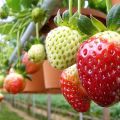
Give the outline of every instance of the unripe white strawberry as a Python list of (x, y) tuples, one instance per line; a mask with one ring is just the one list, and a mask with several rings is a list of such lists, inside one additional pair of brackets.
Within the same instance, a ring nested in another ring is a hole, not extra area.
[(34, 46), (33, 44), (31, 48), (30, 48), (28, 52), (28, 56), (31, 61), (36, 63), (40, 62), (44, 60), (46, 55), (45, 54), (45, 49), (43, 45), (41, 44), (35, 44)]
[(61, 26), (59, 27), (58, 27), (50, 31), (47, 36), (45, 43), (46, 51), (48, 60), (52, 66), (58, 69), (64, 69), (74, 64), (76, 60), (75, 61), (76, 55), (76, 53), (82, 40), (82, 38), (78, 32), (79, 31), (73, 30), (70, 28), (65, 26)]
[(38, 8), (34, 8), (32, 11), (32, 19), (33, 19), (35, 23), (40, 22), (40, 23), (43, 22), (46, 16), (46, 11), (44, 9), (37, 7)]

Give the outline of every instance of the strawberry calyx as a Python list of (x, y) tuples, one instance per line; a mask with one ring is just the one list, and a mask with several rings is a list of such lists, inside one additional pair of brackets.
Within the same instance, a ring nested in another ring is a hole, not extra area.
[(57, 14), (54, 19), (54, 23), (58, 26), (66, 26), (74, 30), (77, 30), (81, 35), (85, 36), (85, 34), (81, 32), (77, 25), (77, 20), (80, 16), (82, 2), (79, 1), (81, 0), (78, 0), (78, 11), (73, 14), (72, 10), (72, 6), (73, 2), (72, 0), (69, 0), (69, 9), (64, 11), (61, 16), (60, 10), (58, 10)]
[(91, 16), (89, 19), (87, 16), (83, 15), (82, 14), (78, 20), (78, 23), (77, 24), (80, 31), (85, 34), (89, 36), (92, 36), (97, 33), (107, 31), (111, 30), (109, 31), (114, 31), (119, 33), (120, 23), (119, 25), (120, 19), (119, 20), (120, 16), (120, 4), (116, 4), (118, 5), (114, 5), (110, 10), (108, 13), (107, 17), (106, 18), (106, 26), (100, 21), (99, 20), (95, 18), (91, 15)]
[(44, 40), (41, 38), (39, 38), (39, 39), (35, 37), (27, 41), (26, 42), (23, 49), (25, 50), (23, 51), (28, 51), (31, 47), (32, 45), (37, 44), (43, 44), (44, 46)]
[(20, 65), (18, 64), (14, 65), (13, 68), (10, 69), (13, 69), (12, 72), (17, 73), (22, 75), (23, 77), (24, 78), (28, 80), (32, 81), (31, 75), (26, 72), (26, 70), (25, 65), (21, 63)]
[(76, 30), (81, 34), (82, 34), (77, 25), (77, 20), (79, 17), (78, 12), (74, 13), (70, 18), (69, 15), (69, 10), (64, 11), (62, 15), (61, 16), (60, 10), (58, 10), (57, 14), (54, 19), (54, 23), (58, 26), (66, 26), (74, 30)]

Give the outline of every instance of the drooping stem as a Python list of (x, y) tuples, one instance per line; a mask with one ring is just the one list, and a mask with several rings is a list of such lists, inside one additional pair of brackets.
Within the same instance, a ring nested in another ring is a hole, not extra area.
[(112, 7), (112, 1), (110, 0), (106, 0), (107, 12), (108, 14), (109, 12)]
[(20, 64), (21, 58), (20, 59), (21, 55), (21, 48), (20, 35), (20, 31), (18, 29), (17, 36), (17, 47), (18, 59), (18, 64)]
[(72, 8), (73, 0), (69, 0), (69, 17), (72, 17)]
[(80, 19), (81, 11), (81, 3), (82, 5), (81, 0), (78, 0), (78, 14)]
[(36, 38), (39, 39), (39, 23), (36, 23)]

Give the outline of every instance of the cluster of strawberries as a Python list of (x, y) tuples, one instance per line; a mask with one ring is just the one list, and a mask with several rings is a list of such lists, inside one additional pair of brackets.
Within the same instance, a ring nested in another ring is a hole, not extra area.
[[(120, 101), (120, 36), (119, 32), (120, 24), (120, 4), (113, 6), (106, 18), (107, 27), (101, 22), (92, 16), (91, 15), (91, 19), (83, 15), (81, 15), (77, 21), (76, 12), (72, 18), (67, 19), (67, 23), (66, 21), (67, 11), (64, 12), (61, 18), (58, 12), (56, 19), (58, 25), (60, 26), (52, 30), (48, 35), (46, 39), (46, 50), (48, 59), (52, 66), (58, 69), (65, 69), (62, 73), (60, 81), (62, 93), (66, 99), (75, 110), (79, 112), (86, 112), (90, 107), (90, 102), (93, 101), (99, 105), (103, 107), (107, 107), (112, 105)], [(82, 33), (82, 34), (78, 31), (78, 27)]]
[[(46, 49), (47, 58), (50, 63), (54, 68), (63, 70), (60, 80), (61, 88), (62, 93), (66, 99), (76, 111), (81, 112), (86, 112), (90, 107), (90, 102), (93, 101), (99, 105), (103, 107), (107, 107), (112, 105), (120, 101), (120, 33), (119, 35), (120, 27), (120, 3), (112, 8), (107, 16), (107, 27), (102, 23), (92, 16), (91, 15), (91, 19), (83, 15), (79, 16), (77, 12), (71, 17), (69, 17), (68, 11), (65, 11), (61, 18), (59, 10), (55, 19), (55, 23), (60, 26), (50, 31), (47, 36), (45, 42), (45, 49), (43, 45), (33, 45), (27, 54), (26, 52), (23, 57), (22, 62), (25, 66), (27, 74), (31, 74), (37, 71), (39, 68), (41, 61), (45, 59), (45, 51)], [(15, 94), (21, 92), (25, 87), (26, 82), (25, 75), (19, 74), (12, 70), (6, 77), (4, 81), (4, 86), (7, 91)], [(48, 72), (50, 71), (45, 71)]]

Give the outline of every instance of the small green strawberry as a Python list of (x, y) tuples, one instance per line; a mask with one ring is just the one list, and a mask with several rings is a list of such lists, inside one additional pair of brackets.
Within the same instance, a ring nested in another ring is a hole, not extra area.
[(37, 7), (38, 8), (34, 8), (32, 11), (32, 18), (35, 23), (40, 22), (40, 23), (43, 22), (46, 16), (46, 11), (44, 9)]
[(28, 52), (28, 56), (30, 60), (31, 61), (35, 63), (37, 63), (41, 62), (45, 59), (46, 53), (45, 55), (45, 50), (44, 45), (40, 44), (34, 44), (36, 45), (32, 45)]

